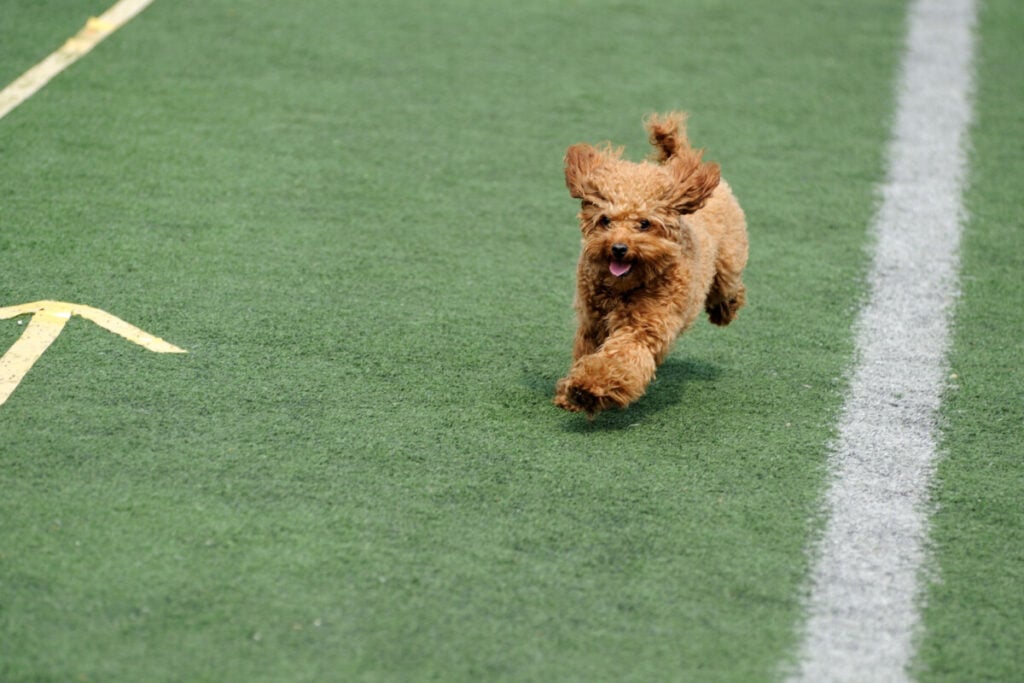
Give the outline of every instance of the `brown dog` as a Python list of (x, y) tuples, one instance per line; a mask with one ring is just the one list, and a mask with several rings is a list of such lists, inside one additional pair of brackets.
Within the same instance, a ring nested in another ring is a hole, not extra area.
[(749, 253), (744, 213), (715, 164), (702, 162), (702, 150), (691, 149), (683, 128), (684, 114), (676, 112), (662, 117), (653, 114), (645, 124), (655, 151), (653, 161), (634, 163), (621, 159), (622, 149), (578, 144), (569, 148), (564, 160), (566, 183), (572, 196), (581, 200), (582, 251), (578, 265), (576, 302), (578, 321), (571, 371), (557, 383), (554, 403), (563, 409), (593, 414), (611, 407), (625, 407), (642, 396), (678, 335), (686, 330), (704, 309), (714, 325), (728, 325), (745, 302), (745, 288), (740, 278)]

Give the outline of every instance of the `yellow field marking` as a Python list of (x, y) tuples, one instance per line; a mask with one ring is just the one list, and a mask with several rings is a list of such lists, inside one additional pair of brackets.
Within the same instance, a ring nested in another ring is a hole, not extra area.
[(74, 315), (82, 317), (151, 351), (162, 353), (186, 353), (186, 351), (146, 332), (102, 310), (88, 306), (64, 302), (43, 300), (36, 302), (0, 308), (0, 320), (31, 314), (32, 318), (21, 336), (0, 359), (0, 406), (4, 403), (34, 364), (59, 335), (67, 322)]
[(51, 79), (94, 48), (99, 43), (130, 20), (148, 6), (154, 0), (120, 0), (98, 17), (90, 18), (82, 29), (57, 50), (0, 91), (0, 119), (47, 84)]

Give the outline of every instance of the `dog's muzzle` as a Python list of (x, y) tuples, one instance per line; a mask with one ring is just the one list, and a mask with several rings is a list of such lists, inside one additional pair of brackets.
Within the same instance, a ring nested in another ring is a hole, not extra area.
[(622, 277), (629, 273), (632, 267), (631, 263), (622, 260), (627, 254), (629, 250), (628, 245), (621, 243), (616, 243), (611, 246), (612, 258), (609, 264), (609, 271), (616, 277)]

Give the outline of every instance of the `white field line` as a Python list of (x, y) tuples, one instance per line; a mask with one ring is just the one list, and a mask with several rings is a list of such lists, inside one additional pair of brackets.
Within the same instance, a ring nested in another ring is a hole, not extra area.
[(91, 18), (78, 34), (67, 40), (63, 46), (0, 91), (0, 119), (47, 84), (51, 79), (94, 48), (97, 44), (126, 23), (148, 6), (154, 0), (120, 0), (99, 17)]
[(958, 290), (959, 252), (968, 129), (972, 115), (975, 0), (913, 0), (909, 10), (908, 32), (882, 202), (873, 227), (875, 241), (869, 299), (856, 324), (857, 361), (829, 463), (832, 478), (825, 502), (826, 526), (814, 552), (807, 619), (796, 672), (789, 680), (812, 683), (908, 681), (918, 627), (927, 536), (928, 495), (936, 458), (937, 412), (944, 383), (949, 320)]

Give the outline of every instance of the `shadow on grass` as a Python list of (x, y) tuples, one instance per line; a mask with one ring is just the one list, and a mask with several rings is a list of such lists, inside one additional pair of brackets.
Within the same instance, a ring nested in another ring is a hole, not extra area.
[[(563, 428), (567, 431), (578, 432), (625, 429), (637, 424), (646, 418), (680, 402), (685, 396), (686, 384), (694, 382), (706, 382), (715, 380), (723, 373), (719, 366), (699, 361), (674, 358), (670, 358), (658, 369), (656, 379), (648, 388), (646, 395), (624, 410), (608, 410), (591, 419), (582, 414), (566, 414)], [(535, 376), (524, 381), (532, 390), (553, 395), (554, 383)]]

